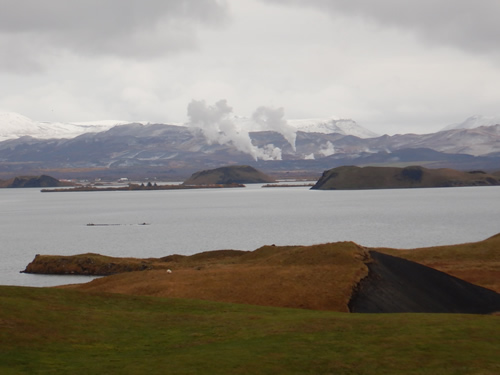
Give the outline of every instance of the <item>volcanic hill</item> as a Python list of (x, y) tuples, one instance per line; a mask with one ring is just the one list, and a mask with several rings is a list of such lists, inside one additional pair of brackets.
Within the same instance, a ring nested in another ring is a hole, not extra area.
[(57, 179), (47, 175), (41, 175), (39, 176), (23, 176), (15, 177), (11, 179), (4, 181), (0, 181), (0, 188), (17, 188), (40, 187), (60, 187), (68, 185), (62, 182)]
[(321, 177), (311, 189), (324, 190), (376, 189), (403, 188), (457, 187), (464, 186), (477, 186), (500, 185), (500, 180), (496, 176), (479, 171), (464, 172), (446, 168), (438, 169), (429, 169), (419, 166), (409, 166), (404, 168), (390, 167), (368, 167), (344, 166), (335, 168), (325, 171)]
[(238, 165), (236, 166), (230, 166), (222, 167), (210, 170), (205, 170), (194, 173), (190, 178), (183, 182), (184, 185), (200, 185), (223, 184), (231, 184), (236, 183), (240, 184), (255, 183), (266, 183), (275, 182), (275, 179), (254, 168), (254, 167), (243, 165)]

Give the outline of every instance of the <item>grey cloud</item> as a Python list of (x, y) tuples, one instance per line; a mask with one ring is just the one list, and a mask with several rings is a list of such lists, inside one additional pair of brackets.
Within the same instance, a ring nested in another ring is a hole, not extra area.
[(430, 0), (410, 1), (388, 0), (262, 0), (266, 2), (287, 5), (294, 5), (315, 8), (333, 15), (338, 14), (343, 14), (360, 17), (373, 21), (383, 26), (394, 27), (414, 32), (428, 42), (436, 44), (449, 45), (471, 52), (492, 53), (497, 54), (500, 47), (500, 23), (497, 18), (500, 13), (500, 2), (496, 0), (483, 0), (479, 1), (463, 0)]
[(35, 52), (43, 47), (46, 51), (69, 51), (74, 54), (91, 56), (100, 55), (116, 55), (122, 57), (132, 57), (138, 59), (169, 55), (196, 46), (196, 32), (199, 25), (206, 27), (218, 27), (227, 21), (227, 6), (224, 1), (214, 0), (181, 0), (175, 1), (153, 0), (144, 1), (128, 0), (94, 0), (78, 1), (56, 0), (0, 0), (0, 52), (8, 58), (8, 46), (12, 47), (13, 41), (25, 45), (17, 51), (27, 50), (26, 45), (30, 45)]
[(38, 73), (43, 71), (43, 58), (40, 57), (39, 44), (31, 45), (27, 43), (21, 38), (14, 36), (9, 37), (0, 34), (0, 72), (6, 71), (17, 74), (21, 74)]

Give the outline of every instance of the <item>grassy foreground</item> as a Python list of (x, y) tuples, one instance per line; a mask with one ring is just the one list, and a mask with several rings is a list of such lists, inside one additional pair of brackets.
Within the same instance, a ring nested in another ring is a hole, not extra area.
[(0, 286), (0, 374), (7, 374), (245, 374), (474, 374), (491, 375), (500, 373), (500, 316), (421, 314), (348, 314), (331, 312), (140, 296), (86, 293), (70, 290)]

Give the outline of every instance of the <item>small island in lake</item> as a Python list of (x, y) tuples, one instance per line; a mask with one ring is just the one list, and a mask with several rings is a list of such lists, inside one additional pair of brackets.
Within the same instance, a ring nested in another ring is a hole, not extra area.
[(38, 176), (19, 176), (12, 178), (8, 180), (0, 181), (0, 188), (25, 188), (48, 187), (54, 187), (71, 186), (71, 184), (61, 181), (53, 177), (46, 175), (42, 175)]
[(450, 169), (429, 169), (419, 166), (409, 166), (404, 168), (390, 167), (370, 167), (342, 166), (325, 171), (321, 177), (311, 189), (322, 190), (339, 190), (372, 189), (411, 188), (448, 187), (477, 186), (485, 186), (500, 185), (500, 179), (493, 175), (482, 171), (476, 171), (466, 172)]
[(50, 189), (42, 189), (41, 192), (78, 192), (101, 191), (139, 191), (162, 190), (196, 189), (207, 188), (231, 188), (246, 187), (242, 184), (231, 183), (233, 184), (221, 184), (199, 185), (182, 185), (177, 184), (171, 185), (161, 185), (153, 184), (147, 183), (149, 184), (129, 184), (126, 186), (116, 187), (112, 187), (80, 186), (72, 188)]
[(205, 170), (194, 173), (191, 177), (184, 182), (183, 185), (196, 185), (219, 184), (227, 184), (238, 183), (242, 184), (257, 183), (271, 183), (276, 182), (274, 178), (265, 174), (262, 172), (250, 166), (242, 165), (230, 166), (222, 167), (210, 170)]
[(161, 185), (149, 182), (146, 184), (130, 183), (126, 186), (110, 186), (106, 187), (90, 185), (78, 186), (73, 188), (47, 189), (40, 190), (43, 192), (71, 192), (94, 191), (120, 191), (143, 190), (167, 190), (190, 189), (223, 188), (245, 187), (246, 183), (264, 183), (275, 182), (275, 179), (252, 167), (248, 166), (227, 166), (209, 170), (205, 170), (194, 173), (192, 176), (181, 184)]

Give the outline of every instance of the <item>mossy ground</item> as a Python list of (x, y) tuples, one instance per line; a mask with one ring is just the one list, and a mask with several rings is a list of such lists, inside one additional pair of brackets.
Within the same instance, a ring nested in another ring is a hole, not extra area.
[(0, 287), (0, 373), (5, 374), (166, 374), (454, 374), (474, 374), (491, 375), (500, 373), (500, 316), (426, 314), (351, 314), (178, 299), (110, 294), (99, 294), (44, 288)]

